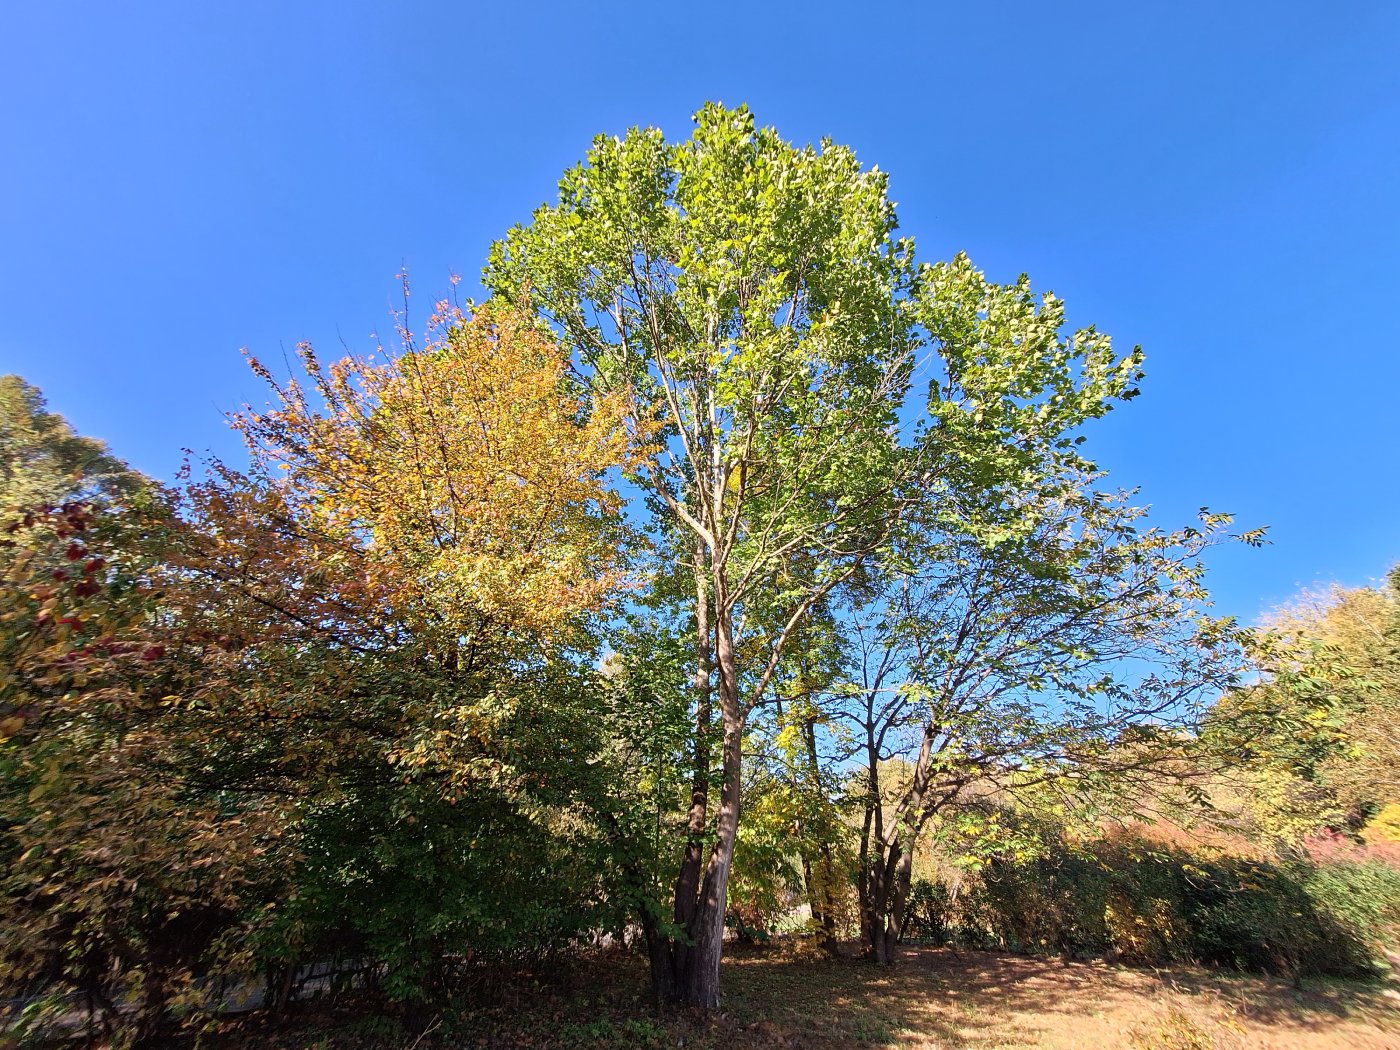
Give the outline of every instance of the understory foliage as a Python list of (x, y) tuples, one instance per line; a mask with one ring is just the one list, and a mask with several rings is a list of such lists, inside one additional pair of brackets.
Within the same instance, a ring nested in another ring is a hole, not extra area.
[(1268, 858), (1164, 841), (1150, 835), (1123, 833), (1082, 842), (1059, 838), (1046, 842), (1032, 857), (996, 857), (974, 871), (917, 880), (909, 904), (904, 936), (919, 942), (1084, 957), (1106, 955), (1131, 964), (1162, 966), (1192, 962), (1299, 978), (1308, 975), (1356, 976), (1373, 972), (1400, 934), (1400, 867), (1359, 851), (1346, 859)]

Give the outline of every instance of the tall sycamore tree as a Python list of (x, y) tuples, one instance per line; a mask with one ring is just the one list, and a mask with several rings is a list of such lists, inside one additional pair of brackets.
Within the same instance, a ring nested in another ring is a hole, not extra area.
[[(748, 110), (708, 105), (697, 114), (691, 139), (670, 145), (655, 128), (596, 140), (586, 159), (561, 179), (559, 198), (494, 245), (483, 278), (497, 296), (535, 311), (568, 350), (580, 381), (601, 397), (623, 392), (633, 428), (655, 430), (660, 451), (637, 466), (631, 478), (645, 492), (665, 588), (685, 577), (694, 635), (693, 723), (687, 832), (668, 923), (657, 906), (643, 916), (657, 994), (704, 1006), (717, 1005), (726, 895), (740, 817), (743, 742), (759, 705), (776, 705), (789, 656), (815, 618), (829, 618), (834, 597), (870, 589), (914, 526), (955, 512), (969, 497), (988, 510), (971, 523), (973, 542), (992, 548), (1027, 527), (1017, 493), (1054, 501), (1083, 424), (1137, 393), (1141, 353), (1116, 354), (1108, 337), (1088, 328), (1065, 334), (1059, 300), (1032, 297), (1025, 279), (1007, 288), (990, 285), (963, 255), (944, 265), (915, 265), (911, 241), (900, 239), (884, 173), (861, 167), (849, 149), (834, 144), (797, 148), (756, 124)], [(926, 406), (909, 397), (915, 380), (929, 385)]]
[[(690, 141), (670, 145), (655, 128), (596, 140), (585, 163), (564, 174), (557, 205), (545, 206), (493, 247), (484, 280), (495, 294), (534, 309), (557, 333), (589, 388), (605, 396), (626, 390), (634, 427), (656, 428), (662, 448), (633, 475), (655, 510), (658, 543), (688, 570), (693, 586), (695, 724), (690, 750), (692, 786), (685, 844), (669, 924), (657, 913), (645, 914), (656, 993), (703, 1006), (717, 1006), (726, 895), (740, 815), (742, 741), (747, 717), (768, 690), (785, 647), (814, 605), (851, 575), (888, 532), (908, 456), (898, 443), (897, 415), (910, 382), (914, 348), (903, 308), (913, 274), (909, 244), (895, 238), (896, 221), (883, 172), (862, 169), (849, 148), (794, 148), (770, 129), (757, 129), (748, 110), (701, 109)], [(719, 746), (718, 783), (711, 773), (714, 743)]]

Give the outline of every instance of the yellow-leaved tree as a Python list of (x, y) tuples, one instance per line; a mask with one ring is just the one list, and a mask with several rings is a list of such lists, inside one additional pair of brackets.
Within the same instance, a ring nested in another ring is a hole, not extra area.
[(263, 412), (247, 411), (236, 420), (260, 462), (285, 472), (274, 486), (320, 558), (330, 563), (352, 562), (368, 593), (392, 609), (392, 619), (449, 660), (477, 657), (483, 644), (502, 645), (507, 637), (547, 646), (581, 616), (598, 608), (623, 580), (619, 554), (620, 498), (608, 485), (608, 472), (631, 468), (645, 452), (645, 436), (627, 428), (626, 393), (583, 395), (570, 380), (568, 357), (532, 319), (488, 304), (472, 317), (441, 305), (430, 345), (376, 360), (348, 358), (324, 367), (307, 344), (299, 348), (310, 382), (278, 385), (256, 360), (252, 366), (274, 385), (280, 404)]

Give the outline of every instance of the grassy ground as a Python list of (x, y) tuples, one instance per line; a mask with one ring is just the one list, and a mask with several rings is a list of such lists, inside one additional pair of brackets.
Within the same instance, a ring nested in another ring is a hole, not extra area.
[(1301, 991), (1280, 980), (1214, 974), (1196, 969), (1137, 970), (1096, 962), (1072, 962), (927, 948), (906, 950), (898, 967), (885, 972), (857, 960), (828, 960), (781, 950), (734, 954), (724, 962), (725, 1005), (718, 1015), (650, 1008), (642, 995), (646, 979), (642, 960), (618, 954), (587, 958), (564, 972), (521, 981), (492, 1008), (403, 1018), (341, 1007), (336, 1013), (308, 1008), (274, 1025), (263, 1018), (249, 1018), (204, 1035), (200, 1050), (323, 1050), (380, 1047), (426, 1050), (451, 1047), (708, 1048), (827, 1048), (873, 1046), (1013, 1050), (1020, 1048), (1136, 1048), (1140, 1050), (1263, 1050), (1267, 1048), (1400, 1048), (1400, 992), (1395, 983), (1306, 982)]

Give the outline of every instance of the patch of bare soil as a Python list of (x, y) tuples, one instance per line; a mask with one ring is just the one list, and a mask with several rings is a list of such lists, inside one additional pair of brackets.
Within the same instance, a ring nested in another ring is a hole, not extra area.
[(788, 1045), (820, 1048), (882, 1043), (890, 1046), (992, 1050), (1134, 1047), (1149, 1050), (1259, 1050), (1278, 1048), (1400, 1048), (1400, 997), (1393, 985), (1308, 981), (1302, 990), (1268, 978), (1227, 976), (1196, 969), (1160, 971), (1127, 968), (1100, 962), (1067, 962), (983, 952), (956, 952), (945, 949), (908, 949), (894, 969), (884, 972), (858, 961), (788, 963), (761, 958), (732, 960), (726, 979), (735, 1010), (760, 1014), (790, 1038)]
[(1143, 970), (1096, 962), (1067, 962), (990, 953), (912, 947), (894, 968), (885, 971), (857, 958), (827, 959), (782, 950), (736, 953), (724, 962), (725, 1004), (718, 1014), (652, 1007), (646, 1002), (644, 962), (618, 953), (583, 960), (564, 972), (523, 980), (489, 1006), (408, 1016), (306, 1009), (276, 1023), (254, 1016), (205, 1034), (199, 1045), (206, 1050), (320, 1050), (362, 1048), (684, 1047), (690, 1050), (781, 1048), (816, 1050), (867, 1046), (980, 1050), (1340, 1050), (1344, 1048), (1400, 1050), (1400, 991), (1394, 983), (1306, 982), (1302, 989), (1268, 978), (1223, 975), (1197, 969)]

